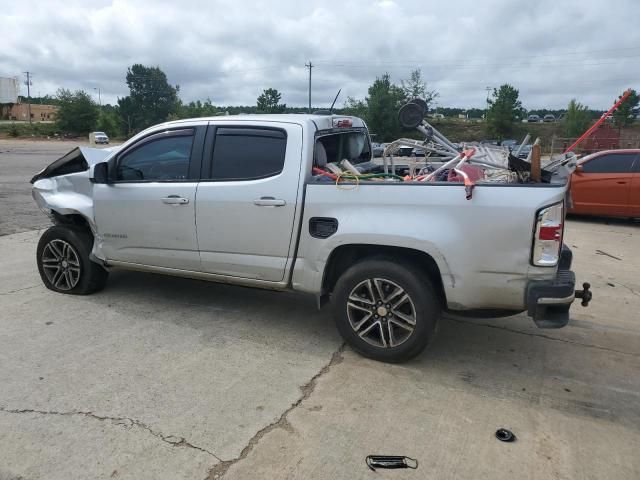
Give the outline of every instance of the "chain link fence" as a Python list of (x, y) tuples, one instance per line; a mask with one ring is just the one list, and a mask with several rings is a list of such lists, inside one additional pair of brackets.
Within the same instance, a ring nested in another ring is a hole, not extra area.
[[(573, 150), (578, 154), (587, 154), (602, 150), (617, 149), (623, 149), (640, 148), (640, 135), (630, 136), (632, 135), (623, 135), (619, 137), (603, 138), (592, 139), (591, 137), (586, 139)], [(559, 137), (553, 136), (546, 147), (549, 156), (562, 153), (577, 140), (578, 137), (571, 138)], [(543, 148), (546, 146), (543, 144)]]

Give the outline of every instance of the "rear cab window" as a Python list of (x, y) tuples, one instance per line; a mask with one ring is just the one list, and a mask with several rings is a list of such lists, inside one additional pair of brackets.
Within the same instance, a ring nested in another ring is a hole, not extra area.
[(358, 166), (368, 164), (372, 161), (372, 151), (369, 137), (365, 129), (354, 129), (347, 131), (340, 129), (331, 130), (318, 131), (316, 135), (316, 139), (314, 151), (314, 166), (323, 168), (329, 163), (338, 164), (344, 160), (346, 160), (354, 166)]

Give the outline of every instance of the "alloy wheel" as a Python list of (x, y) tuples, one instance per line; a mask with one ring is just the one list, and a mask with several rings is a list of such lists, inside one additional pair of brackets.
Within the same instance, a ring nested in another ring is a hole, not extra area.
[(79, 282), (81, 271), (79, 256), (75, 249), (66, 241), (59, 239), (55, 239), (48, 242), (43, 251), (41, 259), (43, 269), (47, 279), (56, 289), (66, 291), (73, 289)]
[(384, 278), (371, 278), (363, 281), (356, 285), (349, 294), (347, 302), (347, 315), (351, 327), (358, 336), (371, 345), (382, 348), (396, 347), (407, 341), (413, 333), (416, 325), (416, 312), (414, 304), (407, 292), (396, 283)]

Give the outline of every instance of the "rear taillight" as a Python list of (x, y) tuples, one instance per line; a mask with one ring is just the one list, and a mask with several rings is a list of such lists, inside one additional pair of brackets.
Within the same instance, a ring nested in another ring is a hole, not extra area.
[(532, 264), (538, 266), (554, 266), (558, 264), (563, 237), (564, 217), (564, 202), (559, 203), (539, 210), (537, 214), (532, 250)]

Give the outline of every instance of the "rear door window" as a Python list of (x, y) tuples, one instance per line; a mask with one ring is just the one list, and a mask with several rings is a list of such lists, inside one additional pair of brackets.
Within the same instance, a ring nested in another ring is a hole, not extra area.
[(582, 164), (583, 173), (627, 173), (631, 172), (636, 155), (627, 153), (612, 153), (595, 158)]
[(254, 127), (246, 128), (223, 127), (217, 129), (212, 158), (211, 179), (223, 181), (238, 180), (252, 180), (270, 177), (280, 174), (284, 167), (287, 139), (285, 131), (278, 129)]

